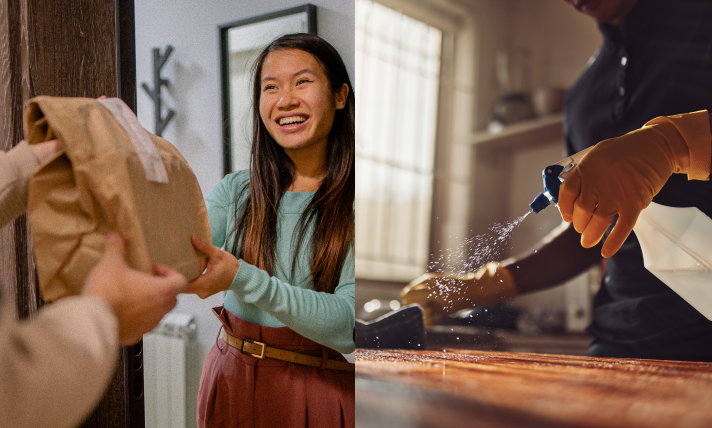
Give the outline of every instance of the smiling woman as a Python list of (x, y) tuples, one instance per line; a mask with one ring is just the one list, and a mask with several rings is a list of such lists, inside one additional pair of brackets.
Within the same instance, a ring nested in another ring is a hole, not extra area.
[(338, 92), (333, 92), (329, 81), (316, 57), (309, 53), (298, 49), (282, 49), (272, 52), (266, 56), (262, 68), (261, 90), (259, 111), (267, 131), (284, 150), (293, 161), (298, 157), (301, 168), (295, 170), (295, 175), (288, 191), (316, 191), (325, 175), (326, 171), (325, 165), (328, 136), (332, 127), (335, 111), (344, 109), (349, 88), (345, 82)]
[(250, 170), (236, 172), (225, 177), (206, 199), (210, 222), (213, 245), (195, 239), (195, 247), (209, 255), (207, 272), (189, 285), (192, 291), (203, 298), (226, 289), (224, 307), (214, 309), (224, 330), (205, 361), (198, 400), (198, 425), (202, 427), (354, 426), (354, 365), (347, 363), (341, 354), (354, 351), (353, 332), (355, 322), (354, 221), (354, 97), (344, 63), (334, 48), (318, 36), (294, 33), (275, 40), (256, 59), (253, 86), (253, 135)]

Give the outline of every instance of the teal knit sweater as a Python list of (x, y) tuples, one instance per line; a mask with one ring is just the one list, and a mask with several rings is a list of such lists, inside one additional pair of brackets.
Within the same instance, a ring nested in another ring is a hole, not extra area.
[[(342, 269), (339, 284), (333, 294), (314, 291), (310, 275), (310, 253), (308, 245), (302, 245), (294, 278), (290, 279), (295, 243), (293, 239), (301, 215), (313, 196), (315, 192), (286, 192), (280, 201), (278, 214), (275, 273), (272, 277), (265, 271), (240, 260), (240, 267), (225, 295), (224, 307), (240, 318), (263, 326), (274, 327), (286, 326), (309, 339), (343, 353), (354, 352), (353, 330), (355, 323), (355, 272), (353, 254), (349, 253)], [(249, 171), (240, 171), (227, 176), (214, 188), (206, 199), (213, 245), (230, 251), (233, 242), (226, 242), (235, 223), (235, 193), (249, 182)], [(248, 194), (247, 190), (241, 194), (237, 204), (241, 207)]]

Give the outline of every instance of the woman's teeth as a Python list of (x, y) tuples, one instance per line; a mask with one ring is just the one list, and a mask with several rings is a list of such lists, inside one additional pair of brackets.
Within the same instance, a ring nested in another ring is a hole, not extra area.
[(282, 126), (288, 125), (290, 124), (301, 123), (307, 120), (307, 118), (303, 116), (291, 116), (293, 117), (289, 117), (281, 118), (279, 121), (279, 125)]

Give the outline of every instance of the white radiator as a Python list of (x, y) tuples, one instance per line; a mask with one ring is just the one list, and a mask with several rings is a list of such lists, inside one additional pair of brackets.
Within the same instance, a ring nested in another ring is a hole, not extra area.
[(184, 313), (169, 313), (163, 319), (157, 328), (143, 336), (144, 394), (146, 428), (188, 428), (196, 426), (196, 405), (198, 386), (193, 379), (199, 379), (200, 366), (197, 361), (197, 327), (192, 315)]

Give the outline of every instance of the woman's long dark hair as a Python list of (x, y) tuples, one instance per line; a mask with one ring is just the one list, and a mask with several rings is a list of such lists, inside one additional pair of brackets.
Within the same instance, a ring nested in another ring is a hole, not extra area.
[[(236, 220), (233, 232), (233, 254), (273, 275), (277, 237), (277, 208), (281, 198), (293, 181), (294, 166), (291, 160), (268, 132), (260, 116), (259, 105), (261, 90), (260, 80), (264, 61), (269, 53), (282, 49), (298, 49), (312, 54), (322, 66), (334, 95), (340, 91), (345, 82), (350, 89), (344, 108), (336, 111), (332, 127), (328, 136), (326, 162), (327, 174), (300, 219), (295, 240), (291, 277), (295, 281), (294, 274), (308, 225), (313, 224), (313, 234), (309, 242), (311, 257), (311, 277), (316, 291), (333, 293), (339, 282), (341, 270), (349, 250), (354, 246), (355, 221), (354, 214), (355, 180), (354, 172), (355, 150), (355, 100), (351, 83), (345, 66), (339, 54), (329, 43), (315, 35), (307, 34), (289, 34), (277, 39), (264, 49), (257, 59), (253, 68), (253, 133), (249, 189), (249, 194), (242, 208), (235, 207)], [(235, 198), (239, 198), (244, 189), (238, 189)]]

